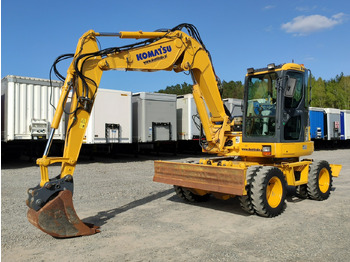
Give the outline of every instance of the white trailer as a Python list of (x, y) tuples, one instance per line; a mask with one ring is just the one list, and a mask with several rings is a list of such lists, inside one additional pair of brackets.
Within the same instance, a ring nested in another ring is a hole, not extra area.
[(225, 106), (226, 106), (230, 113), (231, 118), (238, 117), (242, 116), (242, 99), (230, 98), (227, 98), (223, 99), (223, 101)]
[[(36, 78), (8, 75), (1, 80), (1, 120), (2, 142), (47, 139), (49, 134), (51, 124), (55, 110), (52, 105), (56, 106), (58, 102), (61, 92), (61, 86), (64, 84), (60, 81), (52, 81), (50, 85), (50, 80)], [(58, 129), (55, 133), (53, 139), (58, 140), (65, 140), (65, 119), (63, 116)]]
[[(200, 129), (196, 126), (200, 126), (201, 124), (199, 117), (195, 117), (198, 113), (194, 100), (193, 95), (191, 94), (182, 95), (177, 97), (177, 120), (178, 140), (191, 140), (195, 138), (200, 138)], [(228, 98), (223, 99), (223, 103), (227, 108), (230, 113), (231, 119), (242, 116), (242, 109), (241, 107), (242, 103), (242, 99)], [(208, 114), (210, 114), (208, 110), (207, 108)], [(196, 122), (195, 124), (194, 119)]]
[(177, 106), (177, 136), (178, 140), (192, 140), (200, 137), (200, 128), (201, 123), (199, 117), (200, 116), (196, 117), (198, 114), (197, 108), (192, 94), (182, 95), (177, 97), (176, 108)]
[(340, 109), (330, 108), (325, 108), (324, 111), (326, 115), (326, 120), (325, 139), (328, 140), (339, 140), (340, 138), (341, 129), (340, 126)]
[(89, 144), (99, 144), (122, 143), (132, 143), (132, 93), (128, 91), (124, 91), (105, 89), (98, 88), (97, 94), (92, 111), (91, 112), (90, 118), (84, 138), (82, 143)]
[(341, 113), (341, 139), (344, 140), (350, 140), (350, 110), (341, 110), (340, 115)]

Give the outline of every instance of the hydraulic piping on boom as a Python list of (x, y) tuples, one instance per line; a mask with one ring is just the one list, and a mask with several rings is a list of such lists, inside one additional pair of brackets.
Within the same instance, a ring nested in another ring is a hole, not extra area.
[[(268, 217), (276, 216), (283, 212), (286, 190), (286, 185), (296, 186), (301, 195), (320, 200), (328, 198), (332, 183), (332, 178), (338, 176), (341, 166), (337, 165), (330, 165), (325, 161), (315, 162), (310, 159), (298, 159), (313, 152), (313, 144), (310, 140), (308, 121), (308, 105), (310, 88), (308, 84), (307, 69), (302, 65), (292, 63), (279, 66), (272, 64), (261, 70), (248, 69), (245, 87), (243, 126), (243, 132), (235, 132), (234, 123), (226, 113), (218, 87), (219, 78), (215, 74), (210, 55), (203, 42), (196, 28), (190, 24), (181, 24), (171, 29), (152, 32), (138, 32), (99, 33), (92, 30), (85, 33), (79, 40), (75, 53), (61, 56), (55, 62), (73, 57), (65, 78), (58, 74), (64, 83), (51, 128), (51, 132), (43, 157), (37, 160), (41, 174), (41, 181), (36, 187), (28, 189), (28, 221), (49, 235), (60, 238), (90, 235), (99, 232), (98, 227), (82, 222), (76, 214), (72, 201), (74, 172), (84, 136), (103, 71), (122, 69), (129, 71), (137, 71), (150, 72), (162, 70), (178, 72), (188, 71), (193, 79), (193, 94), (205, 135), (206, 141), (203, 145), (203, 151), (213, 154), (218, 154), (218, 158), (201, 159), (197, 164), (155, 161), (155, 170), (154, 181), (174, 185), (176, 194), (188, 201), (200, 201), (207, 200), (209, 195), (224, 199), (231, 197), (238, 196), (244, 210), (250, 213)], [(50, 147), (55, 130), (58, 126), (66, 104), (68, 96), (72, 92), (72, 97), (63, 157), (49, 157)], [(145, 39), (133, 44), (99, 50), (97, 37), (109, 37)], [(61, 163), (61, 172), (57, 177), (49, 178), (48, 167), (55, 163)], [(54, 63), (53, 70), (58, 73)]]
[[(162, 70), (179, 72), (190, 71), (193, 78), (196, 83), (194, 88), (200, 101), (199, 108), (204, 107), (203, 96), (207, 97), (207, 103), (212, 114), (212, 120), (203, 118), (207, 141), (216, 153), (224, 146), (223, 134), (228, 128), (229, 121), (224, 111), (217, 85), (217, 78), (213, 70), (209, 52), (205, 47), (196, 28), (190, 24), (181, 24), (169, 30), (152, 32), (136, 31), (138, 32), (99, 33), (92, 30), (85, 33), (79, 40), (75, 53), (59, 56), (51, 69), (64, 81), (61, 94), (51, 126), (51, 132), (42, 158), (37, 160), (41, 174), (41, 181), (36, 187), (28, 189), (28, 195), (27, 204), (29, 208), (28, 219), (34, 226), (55, 237), (70, 237), (93, 234), (99, 231), (97, 227), (83, 223), (76, 214), (72, 203), (73, 187), (73, 176), (85, 132), (103, 71), (121, 69), (148, 72)], [(73, 92), (64, 151), (62, 157), (48, 157), (54, 133), (58, 127), (70, 92)], [(109, 37), (145, 39), (137, 43), (119, 47), (115, 47), (99, 50), (97, 37)], [(73, 57), (65, 78), (59, 74), (56, 68), (56, 62)], [(56, 163), (61, 163), (61, 171), (59, 176), (53, 178), (49, 177), (48, 167)], [(220, 126), (215, 122), (225, 122), (224, 128)], [(180, 31), (187, 28), (188, 33)]]

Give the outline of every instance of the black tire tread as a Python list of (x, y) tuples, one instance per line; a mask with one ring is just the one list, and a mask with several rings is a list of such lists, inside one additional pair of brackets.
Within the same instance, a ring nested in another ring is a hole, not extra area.
[(247, 195), (237, 197), (239, 198), (240, 205), (243, 210), (250, 214), (254, 214), (255, 212), (252, 202), (251, 197), (251, 186), (252, 182), (256, 175), (256, 173), (260, 168), (261, 170), (262, 166), (251, 166), (247, 168), (246, 179), (247, 183), (246, 187)]
[[(328, 162), (324, 160), (320, 160), (322, 161), (316, 161), (311, 164), (310, 167), (308, 178), (307, 190), (308, 194), (311, 199), (320, 201), (328, 199), (329, 196), (331, 191), (332, 185), (332, 172)], [(320, 171), (324, 168), (327, 168), (330, 176), (330, 182), (329, 189), (324, 193), (321, 192), (319, 188), (319, 175)]]
[(305, 184), (301, 185), (296, 187), (296, 196), (302, 199), (307, 199), (309, 196), (307, 190), (307, 185)]
[[(253, 206), (256, 213), (257, 214), (264, 217), (274, 217), (279, 215), (283, 212), (285, 208), (286, 188), (286, 182), (282, 171), (275, 167), (269, 166), (264, 166), (257, 172), (255, 177), (252, 182), (251, 191), (251, 197)], [(279, 206), (275, 208), (270, 207), (267, 201), (266, 196), (266, 190), (268, 181), (274, 176), (278, 176), (282, 183), (283, 189), (283, 194), (281, 202)]]
[(200, 195), (195, 194), (188, 189), (183, 187), (178, 186), (174, 186), (175, 191), (178, 196), (187, 202), (195, 203), (196, 202), (205, 202), (209, 200), (210, 198), (210, 194), (206, 194), (202, 196)]

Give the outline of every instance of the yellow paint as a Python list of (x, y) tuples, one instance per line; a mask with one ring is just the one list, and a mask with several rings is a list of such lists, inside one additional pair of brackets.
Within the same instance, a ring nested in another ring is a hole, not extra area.
[(319, 179), (319, 188), (322, 193), (326, 193), (329, 189), (331, 177), (327, 169), (325, 168), (324, 168), (320, 170), (318, 181)]
[[(73, 91), (64, 153), (62, 158), (43, 158), (38, 160), (42, 175), (41, 186), (49, 180), (47, 168), (51, 163), (62, 162), (61, 177), (73, 174), (90, 116), (90, 110), (82, 110), (87, 104), (77, 98), (88, 89), (92, 108), (103, 70), (121, 70), (151, 72), (162, 70), (178, 72), (190, 71), (194, 81), (193, 90), (193, 95), (200, 117), (208, 144), (204, 151), (226, 157), (235, 156), (241, 156), (243, 161), (235, 161), (225, 160), (219, 163), (211, 160), (200, 160), (201, 165), (221, 166), (246, 172), (247, 168), (252, 165), (267, 165), (276, 166), (281, 169), (289, 185), (298, 185), (307, 183), (308, 167), (310, 163), (306, 161), (297, 162), (300, 156), (309, 155), (314, 151), (313, 143), (309, 141), (301, 143), (248, 143), (242, 142), (242, 132), (232, 132), (234, 123), (230, 121), (225, 112), (211, 60), (206, 50), (193, 38), (181, 31), (165, 32), (120, 32), (119, 38), (154, 39), (151, 43), (130, 49), (109, 54), (103, 57), (95, 56), (78, 62), (78, 69), (83, 65), (82, 74), (91, 81), (86, 81), (87, 86), (84, 86), (82, 81), (78, 76), (74, 66), (78, 56), (85, 54), (93, 54), (99, 51), (96, 37), (101, 34), (90, 30), (79, 39), (74, 58), (68, 70), (67, 75), (53, 120), (52, 127), (57, 129), (61, 118), (68, 94)], [(268, 190), (271, 197), (271, 205), (277, 204), (280, 190), (279, 182), (275, 179), (270, 182), (275, 185)], [(306, 71), (304, 66), (290, 63), (274, 70), (291, 70)], [(296, 160), (295, 163), (287, 163), (275, 164), (273, 158), (287, 158)], [(262, 152), (262, 146), (271, 146), (271, 156), (265, 157)], [(341, 167), (331, 165), (334, 177), (338, 175)], [(296, 179), (295, 173), (300, 174), (300, 179)], [(247, 193), (244, 187), (240, 192)], [(210, 116), (206, 113), (208, 108)], [(197, 193), (202, 194), (199, 190)]]
[(330, 165), (332, 172), (332, 176), (334, 177), (338, 177), (340, 172), (342, 168), (342, 167), (341, 165), (331, 164)]
[(268, 202), (269, 206), (273, 207), (271, 208), (276, 208), (281, 202), (283, 194), (283, 186), (281, 180), (277, 177), (272, 177), (269, 181), (267, 185), (266, 192), (266, 198)]
[(80, 123), (79, 128), (84, 129), (86, 125), (87, 121), (87, 120), (88, 119), (84, 118), (82, 119), (81, 119)]

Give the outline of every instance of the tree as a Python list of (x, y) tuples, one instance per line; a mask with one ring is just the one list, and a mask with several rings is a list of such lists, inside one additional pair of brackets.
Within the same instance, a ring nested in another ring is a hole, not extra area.
[[(233, 81), (227, 82), (223, 81), (221, 85), (222, 89), (220, 91), (223, 99), (224, 98), (238, 98), (242, 99), (244, 94), (244, 89), (243, 85), (241, 81)], [(192, 85), (185, 82), (182, 84), (178, 84), (170, 86), (168, 86), (164, 89), (159, 90), (158, 93), (163, 93), (181, 95), (192, 93)]]
[(343, 102), (344, 104), (343, 108), (346, 109), (350, 109), (350, 76), (345, 76), (344, 78), (343, 76), (339, 82), (340, 88), (342, 90), (343, 94)]
[(321, 79), (323, 78), (319, 78), (316, 80), (312, 75), (311, 84), (312, 88), (311, 91), (312, 97), (311, 106), (316, 107), (325, 107), (326, 105), (327, 98), (326, 97), (326, 88), (325, 81)]
[(222, 81), (222, 98), (234, 98), (243, 99), (244, 93), (244, 87), (241, 81), (229, 81), (231, 82)]
[[(312, 97), (311, 106), (318, 107), (327, 108), (327, 107), (343, 109), (350, 109), (350, 76), (345, 76), (342, 72), (340, 75), (336, 75), (336, 77), (326, 81), (319, 77), (316, 81), (316, 79), (313, 75), (311, 79), (312, 93)], [(240, 81), (231, 81), (227, 82), (222, 80), (220, 91), (222, 98), (234, 98), (243, 99), (244, 93), (244, 84)], [(192, 93), (192, 85), (185, 82), (182, 84), (177, 84), (172, 86), (168, 86), (164, 89), (157, 91), (160, 93), (166, 93), (171, 94), (182, 95)]]
[(180, 85), (181, 84), (171, 85), (173, 86), (168, 86), (164, 89), (159, 90), (158, 93), (164, 93), (171, 94), (182, 95), (192, 93), (192, 85), (189, 84), (185, 82), (184, 83)]

